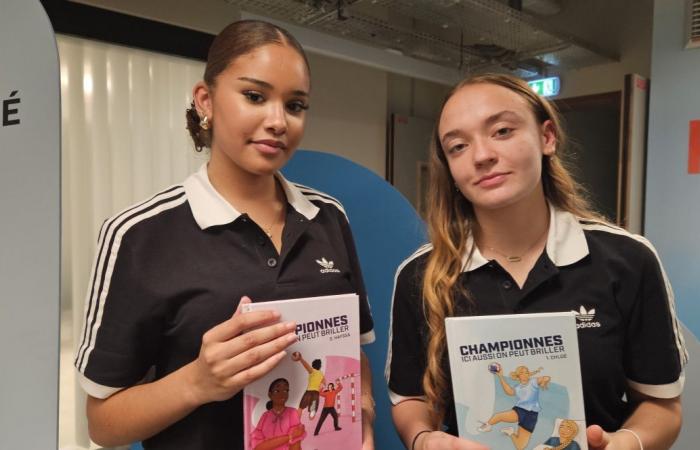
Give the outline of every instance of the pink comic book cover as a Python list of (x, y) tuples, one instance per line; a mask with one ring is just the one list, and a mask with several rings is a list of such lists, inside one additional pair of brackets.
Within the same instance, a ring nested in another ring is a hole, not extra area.
[(276, 368), (244, 389), (244, 434), (246, 450), (361, 450), (360, 360), (359, 311), (358, 297), (354, 294), (252, 303), (244, 306), (244, 312), (256, 310), (275, 309), (281, 313), (283, 321), (295, 321), (298, 341), (287, 349), (288, 354)]

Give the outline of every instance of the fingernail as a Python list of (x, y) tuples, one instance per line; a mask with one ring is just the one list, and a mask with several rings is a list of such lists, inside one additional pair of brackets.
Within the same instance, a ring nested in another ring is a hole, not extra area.
[(298, 340), (298, 338), (296, 334), (288, 334), (287, 337), (287, 341), (290, 342), (294, 342)]
[(285, 324), (285, 328), (289, 330), (294, 330), (296, 327), (296, 323), (292, 321), (293, 322), (288, 322)]

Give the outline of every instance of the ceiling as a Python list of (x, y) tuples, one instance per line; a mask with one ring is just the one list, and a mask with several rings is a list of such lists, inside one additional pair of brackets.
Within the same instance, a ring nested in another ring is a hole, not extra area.
[(219, 0), (232, 7), (385, 50), (389, 52), (459, 70), (464, 73), (486, 71), (508, 71), (525, 78), (615, 61), (619, 59), (615, 53), (562, 31), (552, 19), (562, 12), (564, 0)]

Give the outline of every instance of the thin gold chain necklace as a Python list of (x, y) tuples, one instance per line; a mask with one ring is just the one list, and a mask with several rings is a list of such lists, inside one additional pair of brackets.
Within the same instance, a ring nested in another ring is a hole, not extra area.
[(272, 235), (273, 229), (277, 224), (280, 218), (283, 216), (285, 208), (282, 205), (281, 211), (275, 216), (270, 224), (267, 228), (263, 228), (263, 230), (268, 237), (272, 239)]
[(514, 263), (521, 262), (523, 257), (538, 244), (541, 239), (548, 231), (548, 225), (542, 234), (525, 250), (519, 255), (508, 255), (498, 250), (493, 247), (487, 245), (486, 248), (493, 252), (494, 252), (505, 258), (509, 262)]

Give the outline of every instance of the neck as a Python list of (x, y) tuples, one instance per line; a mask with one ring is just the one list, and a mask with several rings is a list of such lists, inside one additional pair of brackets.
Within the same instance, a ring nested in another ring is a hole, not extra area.
[(546, 241), (546, 233), (549, 221), (548, 205), (540, 187), (539, 192), (527, 199), (504, 208), (489, 210), (475, 208), (476, 222), (475, 233), (476, 243), (479, 248), (492, 247), (498, 251), (508, 255), (518, 256), (541, 240)]
[(283, 201), (284, 194), (277, 190), (276, 182), (273, 174), (258, 175), (243, 170), (229, 159), (222, 155), (222, 151), (212, 151), (211, 158), (207, 168), (209, 179), (215, 189), (235, 208), (241, 212), (247, 212), (254, 205), (266, 204), (273, 205)]

